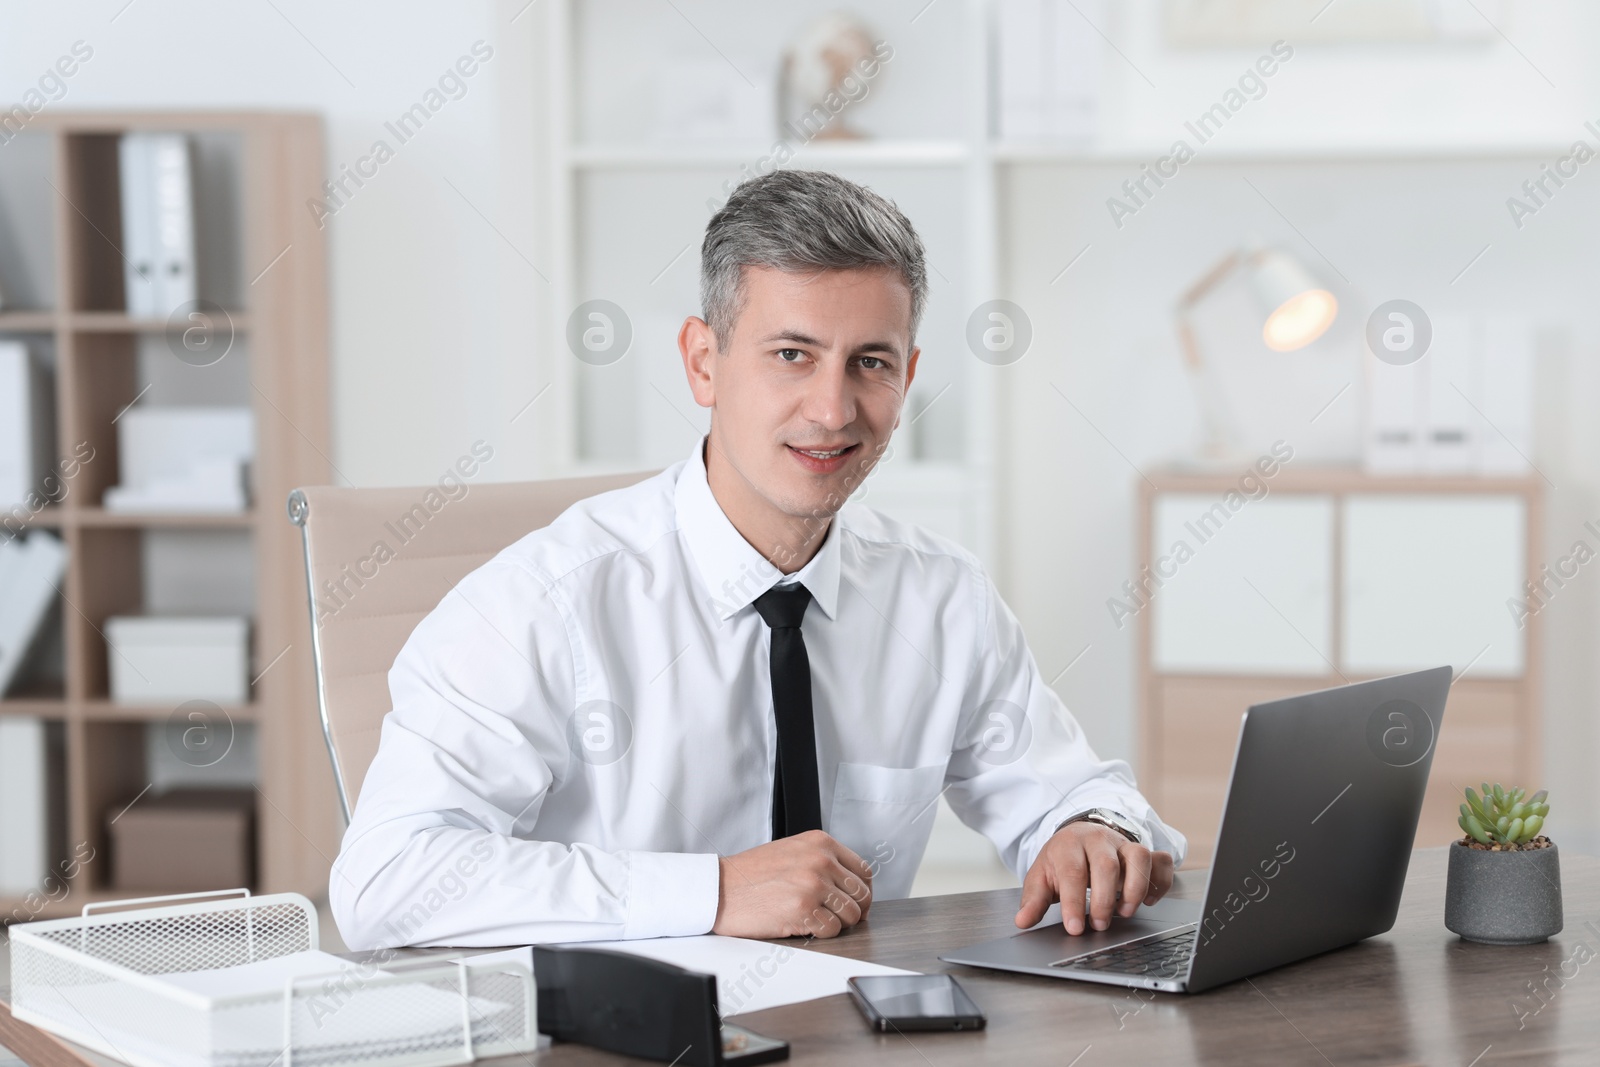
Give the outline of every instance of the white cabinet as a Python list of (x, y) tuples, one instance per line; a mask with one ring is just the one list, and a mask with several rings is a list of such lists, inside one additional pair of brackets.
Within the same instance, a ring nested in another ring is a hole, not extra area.
[(1519, 602), (1527, 572), (1527, 500), (1521, 493), (1384, 492), (1380, 493), (1279, 493), (1229, 512), (1222, 493), (1160, 492), (1153, 501), (1146, 587), (1153, 590), (1151, 666), (1169, 674), (1375, 676), (1447, 664), (1485, 678), (1519, 678), (1526, 658), (1524, 633), (1508, 603)]
[(1157, 500), (1152, 518), (1151, 579), (1164, 582), (1154, 593), (1153, 655), (1155, 670), (1168, 673), (1276, 674), (1319, 674), (1329, 671), (1332, 658), (1332, 578), (1334, 505), (1332, 496), (1308, 494), (1281, 495), (1253, 501), (1233, 493), (1238, 510), (1230, 510), (1222, 494), (1164, 493)]
[(1525, 659), (1524, 635), (1507, 603), (1521, 599), (1526, 572), (1526, 503), (1521, 496), (1510, 494), (1350, 495), (1343, 504), (1343, 646), (1345, 670), (1366, 674), (1389, 674), (1447, 663), (1481, 677), (1521, 675)]

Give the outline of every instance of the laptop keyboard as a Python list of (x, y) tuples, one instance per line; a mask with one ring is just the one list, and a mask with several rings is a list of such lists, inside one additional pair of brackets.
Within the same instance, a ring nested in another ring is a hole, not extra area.
[(1168, 937), (1122, 945), (1086, 956), (1054, 963), (1053, 967), (1107, 972), (1165, 979), (1181, 978), (1186, 974), (1194, 950), (1195, 930), (1191, 928)]

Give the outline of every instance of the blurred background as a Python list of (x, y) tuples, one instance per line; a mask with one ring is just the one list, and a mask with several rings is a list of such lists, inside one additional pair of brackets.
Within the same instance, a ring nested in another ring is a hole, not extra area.
[[(1102, 754), (1129, 759), (1147, 792), (1207, 863), (1241, 710), (1253, 701), (1446, 662), (1458, 674), (1443, 728), (1405, 743), (1437, 750), (1419, 845), (1455, 838), (1453, 793), (1485, 779), (1551, 790), (1550, 836), (1577, 851), (1599, 850), (1600, 624), (1600, 322), (1594, 315), (1600, 235), (1600, 9), (1573, 0), (953, 0), (755, 5), (723, 0), (489, 0), (442, 5), (112, 1), (0, 7), (0, 503), (0, 912), (8, 922), (74, 911), (86, 900), (225, 883), (322, 893), (341, 830), (316, 709), (300, 543), (282, 508), (294, 485), (424, 486), (487, 446), (480, 481), (658, 468), (683, 458), (708, 423), (686, 388), (673, 339), (697, 302), (698, 247), (707, 220), (740, 180), (781, 166), (836, 171), (895, 199), (926, 240), (932, 289), (919, 374), (893, 448), (858, 499), (951, 536), (981, 556), (1024, 626), (1040, 669)], [(1015, 884), (987, 844), (942, 810), (918, 893)], [(200, 865), (136, 861), (207, 834)]]

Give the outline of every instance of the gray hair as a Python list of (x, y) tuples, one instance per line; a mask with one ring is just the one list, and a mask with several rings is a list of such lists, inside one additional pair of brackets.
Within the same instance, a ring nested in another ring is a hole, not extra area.
[(912, 224), (894, 203), (865, 187), (824, 171), (778, 170), (741, 183), (709, 222), (701, 250), (701, 296), (704, 316), (721, 346), (726, 344), (744, 301), (744, 267), (757, 266), (793, 272), (884, 267), (898, 272), (911, 293), (911, 336), (914, 340), (926, 303), (928, 289), (923, 245)]

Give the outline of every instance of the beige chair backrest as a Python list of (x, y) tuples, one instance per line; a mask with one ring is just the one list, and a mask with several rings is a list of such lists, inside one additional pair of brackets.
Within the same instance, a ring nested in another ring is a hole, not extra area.
[(440, 487), (363, 489), (319, 487), (296, 489), (289, 497), (290, 518), (302, 531), (311, 613), (319, 711), (346, 820), (378, 748), (382, 721), (391, 707), (387, 673), (413, 629), (465, 575), (529, 532), (547, 525), (576, 501), (651, 477), (650, 472), (533, 482), (478, 484), (448, 487), (452, 498)]

